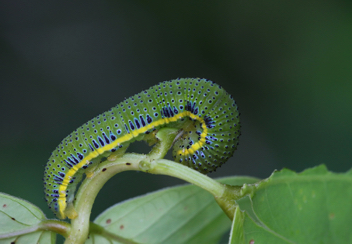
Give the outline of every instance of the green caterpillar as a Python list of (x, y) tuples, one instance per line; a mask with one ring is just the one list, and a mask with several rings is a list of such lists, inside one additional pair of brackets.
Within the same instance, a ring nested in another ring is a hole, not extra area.
[(210, 173), (227, 161), (233, 154), (237, 147), (240, 133), (240, 125), (238, 108), (233, 98), (220, 86), (210, 80), (202, 79), (185, 78), (162, 82), (125, 100), (104, 113), (94, 118), (78, 128), (65, 138), (52, 153), (45, 168), (44, 177), (44, 189), (46, 201), (58, 218), (75, 218), (64, 210), (73, 204), (75, 190), (87, 168), (95, 165), (102, 160), (112, 155), (120, 156), (125, 152), (130, 143), (139, 140), (157, 141), (155, 134), (161, 127), (170, 127), (180, 129), (180, 136), (173, 145), (173, 156), (175, 161), (185, 165), (203, 173)]

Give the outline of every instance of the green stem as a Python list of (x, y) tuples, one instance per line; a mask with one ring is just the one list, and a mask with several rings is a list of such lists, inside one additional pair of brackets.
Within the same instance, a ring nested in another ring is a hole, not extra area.
[(57, 220), (44, 220), (39, 223), (39, 224), (31, 226), (22, 230), (4, 234), (0, 235), (0, 239), (4, 239), (22, 235), (34, 232), (43, 230), (44, 231), (52, 231), (62, 235), (66, 237), (70, 229), (70, 224), (66, 222)]
[(220, 196), (214, 196), (216, 201), (225, 213), (230, 219), (232, 221), (234, 217), (235, 212), (237, 205), (235, 201), (243, 197), (242, 188), (242, 186), (235, 186), (224, 184), (223, 187), (224, 187), (224, 191), (222, 195)]
[(221, 184), (209, 177), (181, 164), (169, 160), (163, 159), (159, 159), (149, 163), (144, 161), (141, 164), (141, 168), (145, 171), (152, 174), (159, 174), (171, 176), (181, 179), (198, 186), (204, 189), (210, 193), (215, 196), (220, 196), (223, 194), (224, 190), (223, 184)]
[(69, 232), (70, 232), (71, 226), (69, 223), (63, 221), (55, 220), (44, 220), (46, 221), (42, 221), (39, 226), (40, 230), (49, 230), (57, 233), (65, 237), (67, 237)]
[(196, 171), (188, 167), (175, 162), (163, 159), (152, 161), (142, 161), (140, 166), (143, 171), (153, 174), (159, 174), (171, 176), (184, 180), (197, 186), (207, 191), (212, 194), (217, 202), (232, 221), (236, 205), (235, 201), (241, 196), (241, 186), (233, 186), (219, 183), (211, 178)]
[(66, 238), (65, 244), (79, 244), (84, 243), (88, 236), (89, 232), (89, 220), (92, 206), (97, 195), (100, 190), (107, 181), (116, 174), (124, 171), (133, 170), (139, 170), (139, 162), (145, 159), (147, 157), (144, 155), (132, 154), (125, 154), (125, 155), (117, 159), (113, 162), (106, 162), (99, 165), (91, 177), (84, 180), (78, 191), (76, 195), (75, 209), (76, 209), (78, 213), (78, 217), (71, 220), (71, 228), (70, 235)]

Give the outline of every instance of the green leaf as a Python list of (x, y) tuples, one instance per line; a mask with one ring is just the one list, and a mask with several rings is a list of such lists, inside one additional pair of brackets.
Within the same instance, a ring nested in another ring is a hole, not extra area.
[(232, 227), (230, 243), (253, 243), (257, 244), (264, 243), (303, 243), (307, 244), (312, 243), (352, 243), (352, 210), (351, 206), (352, 198), (352, 170), (345, 173), (333, 173), (328, 171), (324, 165), (305, 170), (301, 173), (296, 173), (286, 169), (274, 173), (267, 179), (253, 185), (249, 185), (244, 197), (236, 201), (240, 209), (236, 209), (235, 216)]
[[(130, 240), (133, 243), (207, 243), (218, 243), (225, 232), (229, 230), (231, 222), (217, 204), (212, 195), (198, 187), (191, 185), (186, 185), (162, 190), (123, 202), (115, 205), (103, 212), (94, 222), (103, 228), (110, 234), (117, 235)], [(86, 243), (118, 243), (111, 235), (103, 234), (91, 233), (89, 238)], [(249, 177), (232, 177), (230, 178), (224, 178), (218, 181), (229, 184), (240, 185), (244, 183), (253, 183), (259, 180)]]
[(55, 239), (56, 235), (52, 232), (48, 231), (37, 231), (39, 225), (43, 220), (47, 220), (45, 216), (41, 210), (32, 204), (24, 200), (2, 193), (0, 193), (0, 244), (8, 244), (12, 243), (21, 244), (34, 244), (41, 243), (46, 244), (51, 243), (55, 243)]

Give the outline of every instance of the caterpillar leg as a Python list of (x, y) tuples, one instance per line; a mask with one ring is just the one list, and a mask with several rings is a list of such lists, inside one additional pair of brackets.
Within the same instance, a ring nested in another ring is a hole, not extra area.
[(126, 146), (124, 150), (120, 150), (122, 149), (116, 151), (112, 153), (107, 158), (108, 161), (114, 161), (118, 158), (124, 155), (124, 154), (127, 149), (127, 148)]
[(65, 208), (64, 212), (69, 219), (74, 219), (78, 217), (78, 214), (74, 207), (72, 202), (70, 202), (69, 204), (68, 202), (66, 209)]
[(151, 146), (157, 143), (158, 141), (158, 140), (157, 136), (156, 136), (159, 130), (155, 130), (149, 133), (150, 134), (145, 134), (142, 140), (143, 140), (150, 146)]
[(163, 128), (162, 128), (157, 132), (156, 137), (158, 141), (154, 146), (150, 152), (149, 155), (152, 159), (160, 159), (164, 157), (174, 142), (175, 137), (179, 134), (179, 129), (175, 128), (171, 128), (165, 127)]

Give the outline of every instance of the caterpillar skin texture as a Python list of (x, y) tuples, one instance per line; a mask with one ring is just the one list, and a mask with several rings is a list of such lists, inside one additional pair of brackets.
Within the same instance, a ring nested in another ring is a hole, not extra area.
[(233, 154), (237, 147), (240, 133), (240, 124), (237, 106), (233, 98), (222, 87), (211, 81), (203, 79), (186, 78), (163, 82), (125, 100), (104, 113), (99, 115), (78, 128), (65, 138), (52, 153), (45, 168), (44, 177), (44, 189), (46, 201), (58, 218), (62, 219), (66, 218), (68, 206), (73, 203), (76, 186), (81, 180), (85, 171), (102, 161), (112, 154), (123, 155), (129, 144), (137, 140), (149, 140), (153, 138), (156, 143), (155, 133), (159, 129), (165, 127), (179, 128), (181, 136), (175, 142), (173, 148), (173, 157), (175, 161), (192, 168), (202, 173), (210, 173), (227, 161)]

